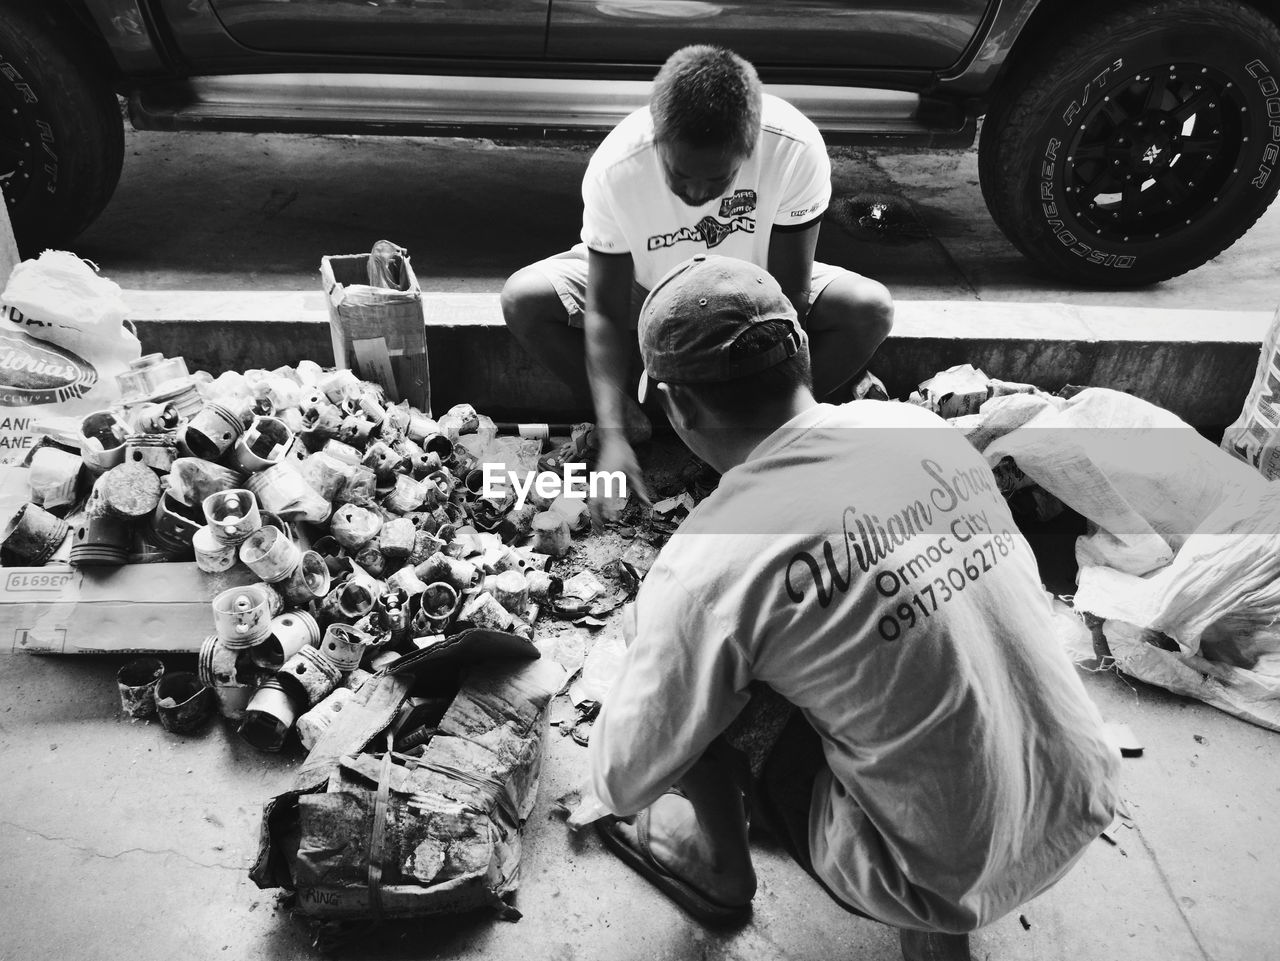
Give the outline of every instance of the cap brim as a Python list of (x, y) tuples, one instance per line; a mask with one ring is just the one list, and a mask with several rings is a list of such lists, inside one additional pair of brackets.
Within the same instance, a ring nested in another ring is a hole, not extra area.
[(649, 396), (651, 384), (647, 374), (647, 370), (643, 370), (640, 376), (637, 392), (637, 399), (641, 405), (645, 404)]

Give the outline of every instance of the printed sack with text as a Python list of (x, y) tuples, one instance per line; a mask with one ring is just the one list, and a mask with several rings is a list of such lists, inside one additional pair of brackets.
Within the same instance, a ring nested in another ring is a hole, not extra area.
[(139, 340), (125, 325), (126, 308), (118, 285), (99, 276), (92, 265), (65, 251), (47, 251), (38, 258), (16, 265), (0, 298), (0, 465), (20, 463), (41, 433), (78, 444), (80, 420), (89, 413), (111, 406), (121, 397), (116, 377), (141, 355)]

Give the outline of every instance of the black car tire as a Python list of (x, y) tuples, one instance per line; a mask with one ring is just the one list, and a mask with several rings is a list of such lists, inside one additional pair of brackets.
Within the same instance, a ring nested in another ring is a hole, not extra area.
[(55, 23), (39, 12), (18, 9), (7, 3), (0, 19), (0, 184), (19, 246), (25, 257), (49, 246), (65, 246), (99, 215), (109, 200), (120, 177), (124, 152), (123, 123), (120, 108), (108, 76), (72, 27)]
[(1073, 13), (1072, 29), (1053, 30), (1012, 67), (986, 117), (978, 148), (982, 192), (995, 222), (1023, 253), (1055, 276), (1087, 286), (1115, 288), (1144, 285), (1171, 278), (1205, 263), (1239, 239), (1266, 210), (1280, 185), (1280, 28), (1258, 10), (1235, 0), (1160, 0), (1109, 12), (1097, 6)]

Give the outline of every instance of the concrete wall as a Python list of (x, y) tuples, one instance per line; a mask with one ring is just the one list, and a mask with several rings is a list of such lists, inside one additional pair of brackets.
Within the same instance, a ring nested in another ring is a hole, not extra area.
[[(921, 381), (949, 366), (969, 362), (992, 376), (1055, 390), (1068, 384), (1109, 387), (1127, 391), (1166, 408), (1200, 428), (1222, 427), (1236, 418), (1251, 383), (1270, 316), (1262, 312), (1141, 310), (996, 303), (900, 302), (894, 333), (871, 364), (895, 396), (904, 397)], [(169, 294), (128, 291), (144, 350), (185, 356), (190, 367), (214, 372), (294, 364), (305, 358), (332, 364), (332, 347), (322, 298), (307, 294)], [(589, 413), (522, 351), (503, 327), (495, 295), (427, 295), (426, 309), (434, 407), (439, 410), (464, 399), (498, 419), (575, 420)]]

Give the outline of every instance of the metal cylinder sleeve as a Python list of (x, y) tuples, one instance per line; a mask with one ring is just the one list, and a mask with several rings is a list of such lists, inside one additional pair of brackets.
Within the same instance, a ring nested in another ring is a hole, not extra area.
[(192, 672), (173, 672), (161, 677), (155, 688), (154, 694), (157, 712), (161, 723), (168, 732), (182, 734), (191, 733), (199, 729), (212, 714), (214, 701), (213, 692)]
[(272, 614), (266, 594), (251, 586), (230, 588), (217, 595), (212, 602), (216, 634), (227, 647), (235, 650), (246, 649), (264, 641), (269, 634)]
[(195, 562), (200, 570), (210, 573), (224, 572), (234, 566), (237, 558), (237, 548), (218, 540), (211, 527), (205, 526), (197, 530), (192, 540), (192, 546)]
[(133, 434), (126, 440), (125, 460), (129, 462), (140, 463), (161, 474), (168, 473), (179, 454), (174, 435), (161, 433)]
[(82, 460), (91, 472), (101, 473), (124, 462), (126, 440), (131, 431), (127, 423), (113, 411), (107, 410), (90, 413), (82, 420), (80, 428), (80, 443)]
[(315, 617), (304, 611), (290, 611), (272, 619), (269, 637), (249, 651), (249, 657), (256, 666), (265, 670), (277, 671), (303, 647), (316, 646), (321, 640), (321, 631)]
[(248, 703), (238, 732), (242, 739), (259, 750), (274, 752), (282, 749), (294, 724), (298, 711), (294, 699), (284, 685), (274, 676), (262, 683)]
[(237, 468), (248, 474), (263, 470), (280, 462), (293, 443), (294, 434), (283, 421), (275, 417), (260, 416), (255, 418), (252, 424), (235, 442), (233, 458)]
[(178, 433), (178, 445), (184, 454), (212, 461), (218, 460), (236, 441), (244, 431), (243, 421), (236, 412), (219, 404), (209, 403), (196, 413)]
[(121, 667), (117, 673), (117, 681), (123, 713), (133, 719), (141, 719), (155, 716), (156, 712), (154, 693), (157, 684), (165, 672), (164, 664), (156, 657), (145, 657), (133, 660)]
[(70, 528), (64, 521), (35, 504), (28, 503), (21, 506), (0, 534), (0, 547), (21, 566), (42, 566), (52, 557), (68, 534)]
[(295, 653), (273, 676), (297, 703), (310, 707), (320, 702), (338, 685), (342, 671), (315, 648), (305, 647)]
[(345, 672), (358, 668), (371, 639), (369, 634), (349, 625), (335, 623), (328, 627), (318, 649), (321, 655), (340, 671)]
[(208, 524), (218, 539), (227, 544), (239, 545), (263, 525), (256, 494), (246, 489), (224, 491), (209, 495), (203, 502), (202, 507)]
[(289, 538), (275, 527), (263, 527), (252, 533), (239, 547), (239, 559), (264, 582), (273, 584), (288, 578), (301, 562), (301, 551)]
[(133, 526), (127, 521), (108, 516), (95, 516), (86, 514), (74, 530), (69, 562), (74, 566), (119, 566), (127, 563), (133, 536)]
[(289, 574), (275, 585), (289, 607), (302, 607), (325, 596), (328, 592), (331, 579), (329, 569), (323, 557), (315, 551), (303, 551), (299, 562)]

